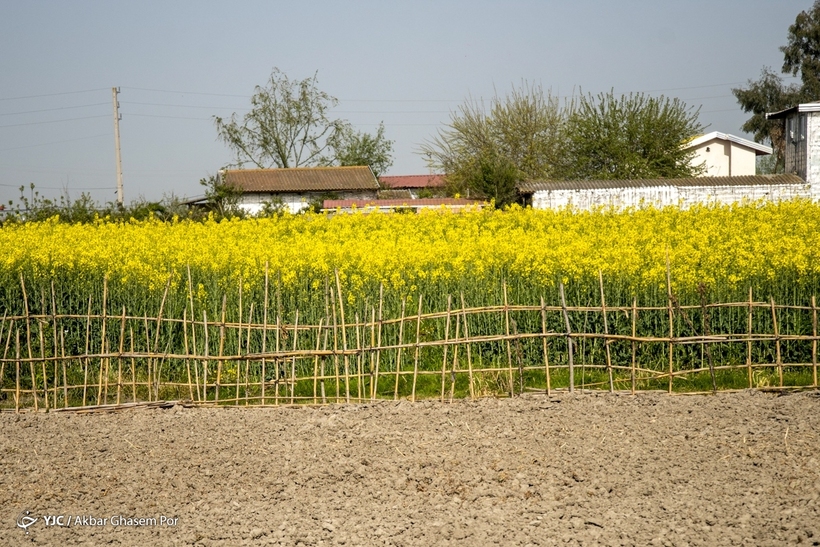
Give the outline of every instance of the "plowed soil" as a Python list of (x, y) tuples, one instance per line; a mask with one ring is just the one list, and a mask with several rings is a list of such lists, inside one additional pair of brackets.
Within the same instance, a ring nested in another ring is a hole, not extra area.
[[(530, 395), (516, 399), (418, 403), (396, 402), (314, 408), (215, 409), (211, 408), (136, 409), (104, 414), (0, 414), (0, 545), (472, 545), (820, 545), (820, 394), (813, 392), (783, 395), (746, 392), (711, 396), (589, 394)], [(47, 525), (44, 516), (60, 516), (64, 525)]]

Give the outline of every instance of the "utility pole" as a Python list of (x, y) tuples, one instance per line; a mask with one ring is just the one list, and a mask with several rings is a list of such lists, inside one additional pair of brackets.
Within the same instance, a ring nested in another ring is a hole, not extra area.
[(119, 207), (123, 207), (123, 184), (121, 160), (119, 123), (120, 117), (118, 107), (119, 109), (118, 97), (119, 89), (113, 86), (112, 91), (113, 106), (114, 124), (115, 147), (116, 161), (117, 187), (117, 203)]

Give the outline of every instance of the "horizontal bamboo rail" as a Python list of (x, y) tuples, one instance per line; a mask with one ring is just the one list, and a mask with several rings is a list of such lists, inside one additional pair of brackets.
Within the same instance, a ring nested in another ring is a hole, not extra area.
[[(817, 342), (819, 338), (816, 299), (809, 306), (776, 304), (774, 300), (733, 302), (680, 305), (669, 287), (666, 306), (621, 306), (605, 303), (603, 278), (600, 282), (600, 305), (570, 305), (563, 296), (560, 303), (533, 305), (509, 303), (505, 284), (502, 304), (467, 307), (462, 294), (448, 297), (446, 310), (425, 310), (422, 296), (391, 318), (385, 311), (383, 290), (368, 308), (348, 309), (339, 276), (325, 286), (325, 316), (311, 325), (297, 309), (285, 318), (279, 291), (269, 300), (267, 274), (264, 303), (243, 303), (240, 280), (238, 310), (226, 310), (226, 294), (218, 311), (195, 309), (193, 294), (181, 317), (170, 316), (166, 306), (167, 286), (156, 316), (129, 314), (125, 306), (113, 309), (105, 281), (100, 311), (93, 312), (90, 297), (87, 314), (58, 313), (53, 287), (49, 304), (42, 293), (39, 313), (34, 313), (23, 277), (24, 314), (4, 313), (0, 323), (0, 410), (83, 410), (156, 406), (167, 400), (183, 400), (202, 405), (264, 405), (320, 404), (406, 398), (436, 397), (443, 401), (455, 396), (516, 395), (536, 389), (548, 392), (559, 385), (571, 389), (674, 389), (697, 390), (699, 376), (710, 374), (714, 393), (716, 375), (738, 372), (746, 388), (793, 388), (818, 386)], [(742, 319), (732, 333), (712, 324), (715, 313), (733, 313)]]

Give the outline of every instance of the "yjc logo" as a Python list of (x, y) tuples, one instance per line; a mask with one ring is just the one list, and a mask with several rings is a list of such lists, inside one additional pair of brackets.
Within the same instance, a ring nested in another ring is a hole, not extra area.
[(31, 515), (30, 511), (26, 510), (19, 514), (16, 521), (17, 526), (25, 531), (26, 535), (30, 534), (28, 528), (38, 521), (38, 517), (29, 516)]

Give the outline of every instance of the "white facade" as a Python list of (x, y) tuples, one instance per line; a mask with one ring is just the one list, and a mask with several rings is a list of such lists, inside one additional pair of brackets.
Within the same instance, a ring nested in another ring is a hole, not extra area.
[(820, 102), (799, 104), (799, 105), (779, 112), (766, 114), (767, 119), (778, 120), (783, 120), (785, 133), (784, 146), (785, 172), (789, 174), (794, 174), (805, 180), (812, 188), (812, 199), (820, 199)]
[(306, 210), (312, 201), (328, 199), (328, 194), (332, 194), (335, 199), (376, 199), (377, 190), (367, 191), (359, 190), (355, 191), (313, 192), (291, 193), (246, 193), (241, 196), (238, 206), (249, 215), (259, 214), (263, 209), (266, 203), (282, 203), (290, 213), (296, 214)]
[(790, 184), (714, 186), (662, 186), (640, 187), (559, 189), (551, 190), (538, 190), (532, 193), (532, 207), (538, 209), (553, 209), (569, 207), (586, 210), (602, 207), (622, 208), (648, 206), (662, 207), (672, 205), (686, 208), (696, 204), (729, 204), (763, 199), (774, 201), (811, 197), (810, 187), (802, 181)]
[(717, 177), (726, 176), (751, 176), (756, 174), (756, 157), (760, 155), (767, 155), (772, 153), (772, 148), (767, 146), (732, 135), (716, 132), (712, 132), (692, 140), (686, 145), (686, 149), (691, 149), (696, 153), (691, 164), (696, 165), (703, 165), (705, 169), (701, 176)]

